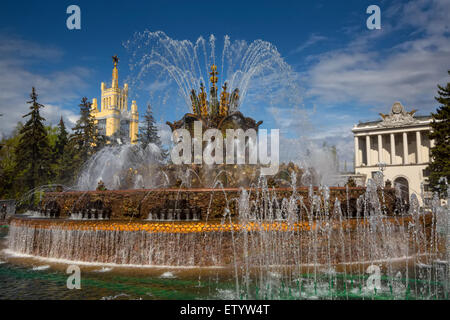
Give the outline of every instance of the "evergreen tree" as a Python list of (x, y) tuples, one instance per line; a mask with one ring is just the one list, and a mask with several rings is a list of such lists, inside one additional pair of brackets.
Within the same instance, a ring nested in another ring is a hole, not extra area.
[(59, 165), (57, 177), (57, 182), (63, 184), (69, 184), (73, 183), (75, 178), (79, 172), (79, 170), (82, 164), (80, 157), (79, 151), (76, 144), (74, 140), (69, 139), (68, 143), (65, 145), (61, 161)]
[(0, 151), (0, 198), (12, 199), (21, 195), (16, 194), (17, 188), (15, 168), (16, 168), (16, 158), (15, 151), (19, 143), (20, 137), (20, 132), (23, 126), (23, 124), (19, 122), (17, 126), (13, 131), (9, 137), (4, 137), (0, 142), (4, 146)]
[[(30, 106), (30, 112), (22, 117), (30, 117), (20, 131), (20, 141), (15, 151), (16, 159), (16, 168), (17, 178), (23, 181), (24, 185), (30, 190), (34, 189), (38, 185), (46, 182), (50, 175), (50, 160), (51, 150), (47, 136), (47, 131), (43, 123), (45, 120), (40, 114), (40, 109), (45, 107), (36, 101), (38, 96), (33, 86), (30, 96), (31, 100), (27, 102)], [(33, 204), (34, 197), (31, 199)]]
[(65, 145), (67, 145), (68, 141), (68, 133), (66, 129), (65, 124), (62, 117), (61, 118), (58, 127), (58, 134), (54, 150), (54, 155), (56, 159), (61, 159), (63, 155)]
[(442, 196), (446, 196), (446, 187), (444, 181), (440, 178), (446, 177), (448, 182), (450, 182), (450, 83), (449, 81), (445, 87), (438, 85), (438, 97), (434, 97), (441, 105), (436, 111), (436, 113), (432, 113), (433, 122), (431, 123), (432, 131), (428, 138), (435, 140), (435, 146), (431, 150), (431, 162), (428, 168), (430, 173), (429, 182), (433, 190), (439, 192)]
[(75, 133), (69, 138), (73, 148), (77, 150), (79, 163), (80, 167), (84, 163), (97, 151), (105, 145), (106, 138), (98, 133), (98, 128), (95, 122), (95, 120), (91, 113), (91, 104), (86, 97), (83, 97), (80, 105), (80, 118), (73, 129)]
[(158, 134), (158, 130), (155, 124), (155, 122), (150, 105), (148, 105), (146, 112), (144, 116), (143, 126), (140, 126), (139, 130), (138, 141), (141, 147), (145, 148), (151, 143), (155, 144), (161, 151), (161, 159), (163, 160), (168, 157), (168, 151), (163, 148), (161, 140)]
[(59, 183), (66, 182), (68, 177), (67, 176), (68, 173), (71, 174), (71, 172), (65, 172), (64, 160), (74, 161), (70, 159), (64, 159), (64, 154), (67, 150), (66, 146), (68, 145), (69, 137), (65, 124), (62, 117), (61, 118), (58, 127), (58, 133), (55, 144), (53, 152), (53, 163), (55, 167), (55, 180)]

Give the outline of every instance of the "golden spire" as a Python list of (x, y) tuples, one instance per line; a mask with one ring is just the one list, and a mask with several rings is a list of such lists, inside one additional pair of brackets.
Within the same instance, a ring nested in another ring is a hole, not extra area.
[(211, 67), (211, 72), (209, 74), (211, 75), (210, 80), (214, 89), (216, 86), (216, 84), (218, 80), (217, 74), (218, 76), (217, 67), (217, 66), (213, 64)]
[(222, 86), (222, 91), (220, 97), (220, 105), (219, 112), (220, 116), (225, 116), (228, 114), (229, 104), (229, 94), (227, 91), (227, 84), (225, 81), (223, 88)]
[(207, 117), (208, 113), (207, 104), (207, 100), (206, 102), (207, 96), (203, 83), (201, 83), (201, 87), (200, 88), (201, 90), (198, 96), (200, 107), (201, 114), (203, 117)]
[(118, 88), (118, 71), (117, 67), (119, 60), (119, 59), (116, 54), (112, 57), (114, 65), (112, 76), (112, 87), (114, 88)]

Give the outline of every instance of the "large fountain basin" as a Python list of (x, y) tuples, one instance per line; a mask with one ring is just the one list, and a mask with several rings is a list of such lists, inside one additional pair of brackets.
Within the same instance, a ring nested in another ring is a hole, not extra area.
[[(177, 221), (170, 222), (146, 221), (141, 222), (119, 221), (77, 221), (61, 219), (40, 219), (15, 217), (11, 220), (8, 244), (9, 250), (22, 254), (63, 260), (128, 265), (198, 267), (211, 266), (229, 267), (246, 264), (251, 267), (260, 265), (283, 266), (349, 264), (387, 259), (395, 259), (411, 256), (421, 251), (426, 252), (427, 241), (415, 238), (413, 230), (408, 231), (408, 224), (414, 220), (410, 215), (403, 217), (382, 217), (338, 220), (334, 219), (290, 222), (286, 221), (254, 221), (240, 222), (236, 220), (187, 222)], [(432, 228), (432, 214), (423, 215), (420, 223), (425, 235), (427, 229)]]

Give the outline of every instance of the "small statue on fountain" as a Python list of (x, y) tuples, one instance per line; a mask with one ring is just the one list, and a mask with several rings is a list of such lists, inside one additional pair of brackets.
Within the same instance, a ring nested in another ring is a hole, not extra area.
[(385, 183), (385, 188), (392, 188), (392, 183), (388, 178)]
[(107, 191), (107, 189), (103, 181), (101, 179), (98, 183), (98, 185), (96, 189), (98, 191)]
[(355, 179), (353, 177), (349, 177), (346, 184), (349, 187), (355, 187), (357, 186), (356, 183)]

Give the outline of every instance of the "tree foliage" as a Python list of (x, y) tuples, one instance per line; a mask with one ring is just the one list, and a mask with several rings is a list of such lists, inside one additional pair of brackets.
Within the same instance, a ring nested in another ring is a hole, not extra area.
[[(45, 120), (41, 115), (41, 111), (44, 106), (38, 102), (38, 96), (34, 87), (30, 96), (30, 112), (23, 116), (26, 120), (25, 125), (19, 122), (14, 130), (7, 136), (2, 137), (0, 141), (0, 198), (20, 199), (31, 190), (43, 185), (62, 184), (69, 187), (74, 183), (84, 165), (92, 155), (107, 144), (114, 144), (120, 132), (108, 138), (99, 133), (98, 127), (95, 119), (91, 113), (91, 104), (87, 98), (82, 98), (80, 105), (80, 117), (70, 133), (62, 117), (57, 126), (45, 126)], [(144, 125), (138, 138), (140, 147), (147, 147), (151, 142), (160, 148), (162, 160), (167, 156), (167, 151), (162, 148), (162, 144), (155, 124), (150, 105), (144, 117)]]
[(166, 159), (168, 156), (168, 152), (163, 148), (161, 140), (158, 132), (150, 105), (148, 105), (146, 112), (144, 115), (143, 125), (139, 129), (138, 142), (142, 148), (147, 148), (150, 143), (154, 144), (159, 148), (160, 152), (160, 156), (162, 160)]
[(432, 130), (431, 134), (429, 136), (430, 139), (434, 139), (435, 143), (434, 147), (431, 150), (431, 162), (428, 168), (430, 173), (429, 180), (430, 185), (433, 190), (439, 192), (442, 197), (446, 194), (446, 186), (444, 180), (441, 178), (446, 178), (449, 183), (450, 181), (450, 83), (449, 81), (445, 87), (438, 85), (438, 96), (434, 98), (439, 102), (440, 106), (437, 108), (436, 113), (432, 113), (433, 120), (431, 124)]
[(23, 126), (23, 124), (19, 122), (9, 137), (4, 137), (1, 142), (3, 147), (0, 151), (0, 198), (14, 198), (20, 195), (20, 192), (16, 189), (21, 185), (15, 182), (16, 155), (15, 151), (19, 143), (20, 137), (20, 132)]
[(103, 135), (99, 134), (95, 119), (91, 113), (91, 109), (92, 103), (88, 101), (87, 97), (83, 97), (79, 106), (80, 108), (80, 117), (73, 129), (74, 133), (70, 137), (70, 142), (73, 148), (77, 149), (79, 155), (79, 159), (82, 163), (86, 162), (89, 158), (91, 156), (105, 145), (106, 139)]
[(65, 163), (71, 163), (74, 158), (72, 154), (70, 158), (66, 155), (70, 151), (68, 145), (69, 139), (69, 135), (62, 117), (61, 118), (57, 128), (57, 134), (54, 147), (53, 148), (53, 156), (54, 174), (55, 182), (64, 184), (69, 181), (72, 174), (71, 169), (66, 167)]
[(48, 138), (48, 134), (44, 124), (45, 119), (40, 114), (40, 110), (45, 107), (37, 101), (38, 94), (33, 86), (30, 96), (31, 100), (26, 103), (31, 104), (29, 113), (22, 117), (26, 118), (30, 117), (20, 131), (20, 137), (19, 142), (15, 151), (15, 155), (16, 159), (15, 168), (16, 179), (21, 180), (24, 186), (30, 190), (41, 184), (46, 184), (51, 176), (50, 163), (51, 150)]

